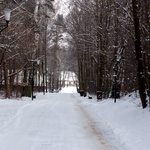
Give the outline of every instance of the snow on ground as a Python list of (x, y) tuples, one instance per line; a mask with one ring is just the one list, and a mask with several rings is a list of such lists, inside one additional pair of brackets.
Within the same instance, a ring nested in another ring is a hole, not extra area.
[(37, 98), (32, 101), (31, 98), (27, 98), (25, 97), (19, 100), (11, 99), (13, 100), (8, 100), (0, 99), (0, 144), (1, 150), (51, 150), (49, 149), (58, 150), (142, 150), (149, 150), (150, 144), (149, 140), (150, 136), (149, 130), (150, 124), (150, 113), (148, 108), (143, 110), (141, 106), (139, 98), (136, 94), (129, 95), (117, 101), (115, 104), (112, 99), (103, 100), (99, 102), (97, 102), (96, 98), (90, 99), (86, 97), (80, 97), (76, 92), (76, 87), (67, 87), (62, 89), (61, 93), (48, 93), (44, 95), (41, 93), (37, 93)]
[(80, 98), (80, 104), (81, 102), (84, 107), (89, 112), (96, 123), (97, 126), (101, 131), (105, 138), (112, 142), (110, 143), (115, 143), (116, 147), (120, 142), (120, 146), (121, 146), (119, 150), (122, 148), (124, 150), (141, 150), (141, 149), (145, 150), (149, 150), (150, 145), (149, 141), (150, 133), (150, 128), (149, 130), (150, 124), (150, 118), (149, 120), (150, 114), (148, 108), (143, 110), (141, 105), (140, 103), (140, 99), (138, 98), (133, 94), (131, 97), (127, 96), (119, 100), (117, 100), (117, 103), (114, 103), (113, 99), (109, 99), (101, 101), (102, 102), (97, 102), (96, 99), (90, 100), (82, 98)]
[(62, 93), (77, 93), (77, 91), (76, 87), (70, 86), (72, 87), (67, 87), (61, 88), (63, 89), (59, 92)]

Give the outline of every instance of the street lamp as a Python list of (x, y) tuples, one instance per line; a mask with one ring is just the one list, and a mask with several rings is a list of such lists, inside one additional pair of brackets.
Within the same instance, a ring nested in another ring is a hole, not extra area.
[(31, 95), (32, 101), (35, 97), (36, 98), (33, 94), (34, 88), (34, 69), (36, 64), (39, 65), (40, 61), (38, 60), (31, 60), (32, 64), (32, 71), (29, 76), (29, 81), (31, 85)]
[(114, 101), (116, 104), (117, 92), (117, 76), (118, 68), (118, 64), (116, 62), (116, 64), (113, 68), (114, 73), (113, 77), (114, 75), (114, 84), (113, 82), (114, 86), (113, 84), (114, 88), (113, 86), (114, 90), (113, 88), (114, 92)]
[(11, 10), (8, 8), (4, 8), (3, 11), (5, 17), (6, 25), (5, 27), (0, 30), (0, 33), (7, 28), (10, 20)]
[(114, 77), (114, 102), (116, 103), (117, 94), (116, 91), (117, 93), (116, 87), (117, 89), (117, 74), (115, 70)]

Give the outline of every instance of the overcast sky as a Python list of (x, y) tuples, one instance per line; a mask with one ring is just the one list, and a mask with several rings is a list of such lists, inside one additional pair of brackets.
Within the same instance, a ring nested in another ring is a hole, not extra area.
[[(69, 10), (68, 9), (69, 2), (70, 0), (62, 0), (60, 1), (60, 0), (55, 0), (55, 2), (54, 5), (59, 2), (60, 8), (59, 13), (64, 15), (63, 16), (65, 17), (68, 13)], [(54, 6), (55, 7), (55, 6)]]

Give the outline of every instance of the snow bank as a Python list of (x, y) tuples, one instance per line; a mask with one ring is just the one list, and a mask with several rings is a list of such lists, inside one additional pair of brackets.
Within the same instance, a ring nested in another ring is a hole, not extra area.
[(150, 138), (149, 128), (150, 126), (150, 113), (148, 108), (143, 110), (139, 99), (136, 94), (132, 94), (125, 97), (117, 101), (115, 104), (113, 99), (111, 99), (103, 100), (99, 102), (96, 101), (96, 99), (89, 100), (81, 97), (79, 98), (80, 102), (86, 109), (91, 115), (95, 122), (97, 126), (106, 138), (107, 139), (113, 143), (117, 148), (119, 144), (120, 146), (119, 150), (149, 150), (150, 144), (149, 140)]

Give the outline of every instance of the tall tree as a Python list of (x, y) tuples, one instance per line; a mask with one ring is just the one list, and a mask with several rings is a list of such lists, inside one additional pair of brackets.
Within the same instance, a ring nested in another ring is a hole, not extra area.
[(140, 26), (138, 14), (138, 7), (139, 5), (138, 0), (132, 0), (133, 16), (134, 21), (135, 35), (135, 43), (136, 57), (138, 65), (137, 71), (138, 83), (139, 89), (139, 93), (140, 95), (143, 108), (145, 108), (147, 106), (146, 93), (146, 89), (145, 85), (146, 85), (144, 73), (143, 62), (142, 51), (141, 46), (142, 48), (141, 43), (141, 41)]

